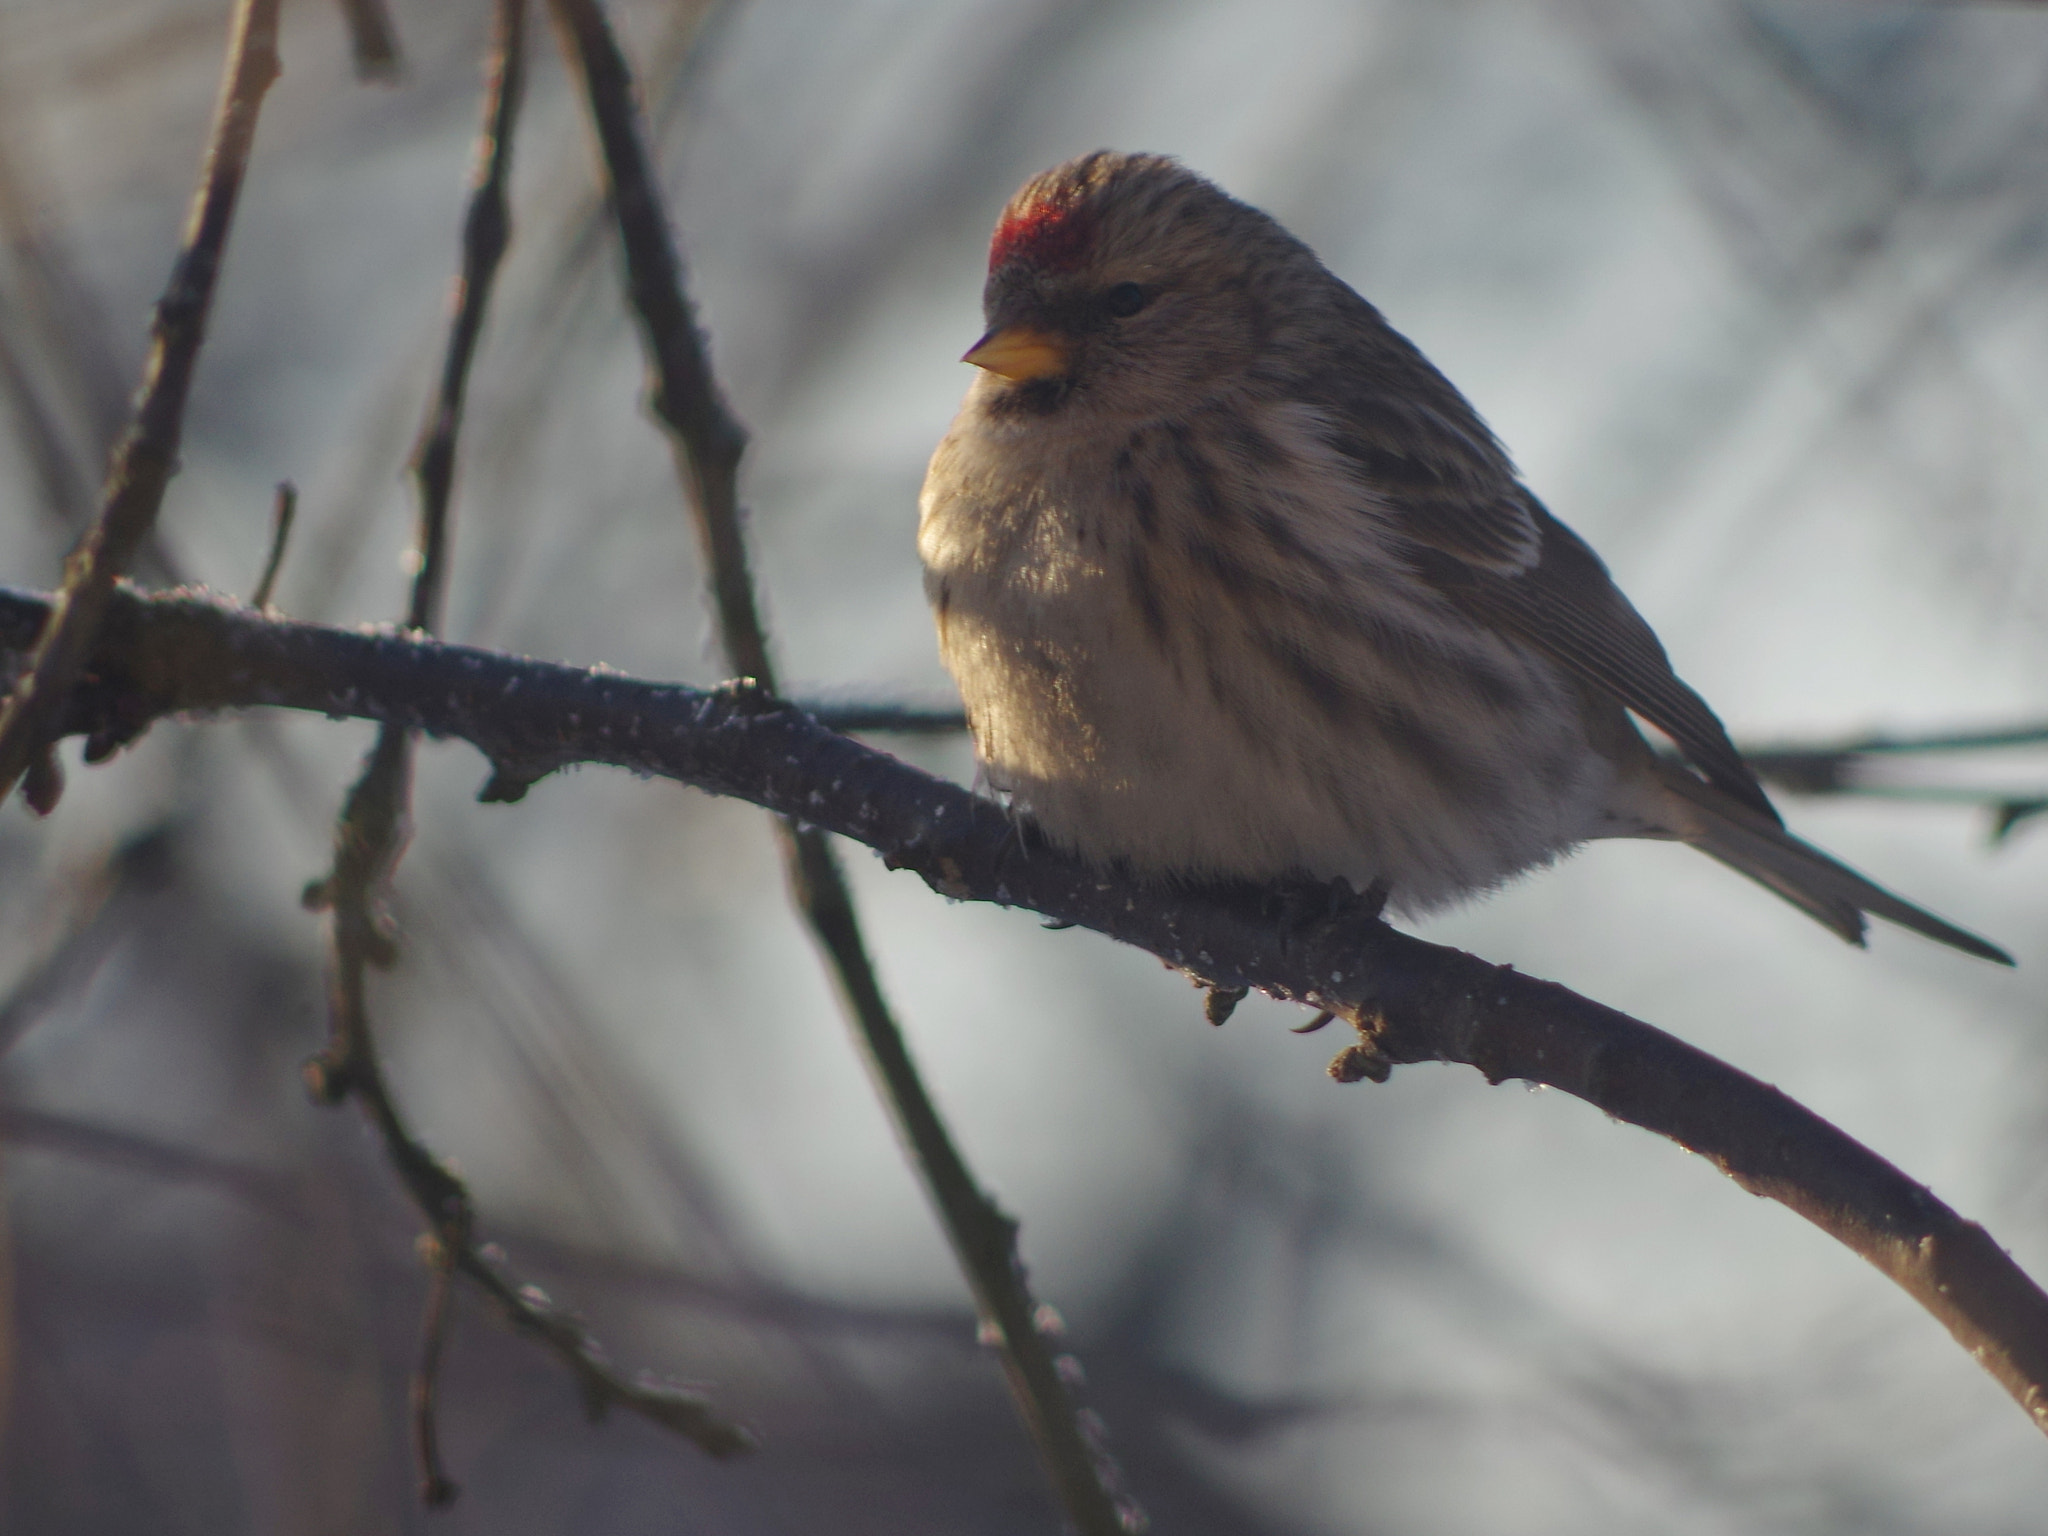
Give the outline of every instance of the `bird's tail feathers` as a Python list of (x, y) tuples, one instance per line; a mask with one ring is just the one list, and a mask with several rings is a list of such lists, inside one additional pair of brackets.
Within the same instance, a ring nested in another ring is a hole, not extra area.
[(2001, 964), (2015, 964), (2006, 952), (1898, 897), (1739, 804), (1675, 764), (1658, 761), (1657, 778), (1680, 801), (1684, 814), (1676, 831), (1680, 838), (1782, 897), (1851, 943), (1864, 945), (1866, 912), (1972, 955)]

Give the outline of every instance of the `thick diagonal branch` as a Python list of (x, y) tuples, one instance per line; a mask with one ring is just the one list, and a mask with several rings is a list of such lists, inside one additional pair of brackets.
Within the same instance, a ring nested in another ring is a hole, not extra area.
[[(1441, 1059), (1557, 1087), (1706, 1156), (1749, 1189), (1784, 1202), (1877, 1266), (1931, 1312), (2048, 1433), (2048, 1298), (1987, 1235), (1897, 1169), (1783, 1094), (1641, 1022), (1542, 981), (1342, 912), (1306, 930), (1283, 922), (1248, 894), (1139, 886), (1042, 848), (1023, 846), (1004, 813), (966, 791), (828, 730), (800, 710), (747, 688), (702, 691), (403, 638), (287, 623), (192, 596), (146, 598), (121, 591), (112, 606), (90, 685), (73, 700), (64, 729), (88, 734), (88, 756), (103, 755), (162, 715), (268, 705), (389, 722), (473, 743), (495, 766), (489, 797), (509, 800), (550, 771), (578, 762), (609, 764), (738, 797), (866, 844), (950, 898), (1018, 906), (1128, 942), (1225, 987), (1245, 986), (1334, 1011), (1362, 1025), (1361, 1040), (1334, 1064), (1341, 1077), (1373, 1077), (1401, 1062)], [(0, 648), (25, 649), (48, 610), (40, 596), (0, 590)]]

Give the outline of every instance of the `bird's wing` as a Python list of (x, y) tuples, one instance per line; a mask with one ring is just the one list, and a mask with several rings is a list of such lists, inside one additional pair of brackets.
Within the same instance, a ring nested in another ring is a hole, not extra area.
[(1668, 736), (1711, 785), (1778, 825), (1778, 816), (1711, 708), (1675, 674), (1655, 634), (1612, 581), (1598, 556), (1523, 487), (1507, 454), (1455, 387), (1373, 309), (1351, 295), (1352, 320), (1297, 386), (1319, 410), (1331, 445), (1356, 471), (1372, 514), (1399, 537), (1415, 571), (1446, 600), (1476, 620), (1512, 633)]
[(1658, 638), (1615, 585), (1594, 551), (1524, 491), (1519, 497), (1538, 535), (1538, 558), (1519, 572), (1504, 573), (1464, 553), (1462, 524), (1434, 519), (1425, 505), (1403, 506), (1396, 513), (1397, 525), (1410, 541), (1417, 571), (1449, 601), (1476, 618), (1512, 632), (1603, 691), (1670, 738), (1712, 785), (1777, 824), (1780, 818), (1706, 701), (1677, 677)]
[(1503, 452), (1444, 380), (1434, 377), (1449, 400), (1432, 402), (1422, 390), (1409, 391), (1407, 399), (1355, 398), (1344, 401), (1328, 434), (1331, 444), (1366, 484), (1402, 537), (1449, 555), (1477, 570), (1510, 577), (1535, 566), (1543, 551), (1536, 507), (1516, 480)]
[(1414, 568), (1440, 595), (1472, 617), (1514, 633), (1666, 734), (1711, 783), (1775, 823), (1777, 814), (1710, 707), (1676, 675), (1653, 631), (1615, 586), (1597, 555), (1521, 486), (1497, 445), (1454, 393), (1448, 400), (1348, 401), (1332, 446), (1355, 466), (1378, 514), (1405, 543)]

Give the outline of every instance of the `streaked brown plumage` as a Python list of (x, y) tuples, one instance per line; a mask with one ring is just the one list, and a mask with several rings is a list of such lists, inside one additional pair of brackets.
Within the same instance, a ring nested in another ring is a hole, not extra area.
[[(992, 245), (978, 375), (925, 480), (919, 540), (945, 661), (960, 686), (987, 776), (1059, 844), (1142, 875), (1266, 880), (1304, 874), (1384, 886), (1396, 908), (1418, 912), (1490, 887), (1594, 837), (1680, 838), (1761, 882), (1849, 940), (1861, 942), (1866, 911), (1996, 961), (2003, 953), (1886, 892), (1788, 834), (1710, 708), (1673, 673), (1660, 644), (1586, 545), (1542, 508), (1470, 405), (1413, 347), (1279, 225), (1168, 159), (1098, 152), (1034, 177), (1006, 209)], [(1630, 716), (1667, 735), (1689, 767), (1653, 755)]]

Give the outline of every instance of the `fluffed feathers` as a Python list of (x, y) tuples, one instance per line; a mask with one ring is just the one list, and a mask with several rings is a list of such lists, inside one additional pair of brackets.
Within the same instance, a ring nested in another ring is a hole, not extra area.
[[(1100, 152), (1043, 173), (1017, 193), (996, 229), (984, 299), (989, 331), (967, 356), (983, 369), (932, 461), (921, 502), (919, 543), (945, 661), (959, 684), (987, 776), (1062, 845), (1144, 875), (1269, 879), (1304, 873), (1386, 886), (1396, 907), (1417, 912), (1494, 886), (1595, 836), (1680, 837), (1751, 876), (1854, 942), (1866, 911), (1989, 959), (2003, 953), (1876, 887), (1789, 836), (1711, 709), (1675, 675), (1662, 647), (1592, 552), (1524, 487), (1506, 453), (1449, 380), (1277, 223), (1167, 159)], [(1659, 763), (1630, 717), (1669, 736), (1690, 767)]]

